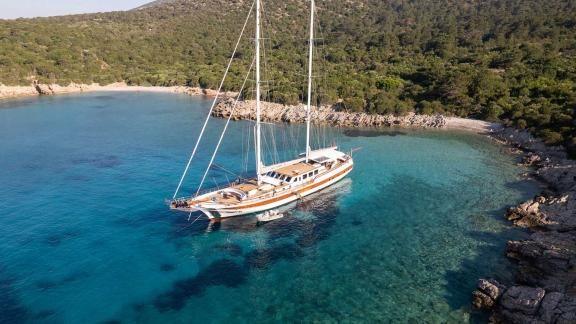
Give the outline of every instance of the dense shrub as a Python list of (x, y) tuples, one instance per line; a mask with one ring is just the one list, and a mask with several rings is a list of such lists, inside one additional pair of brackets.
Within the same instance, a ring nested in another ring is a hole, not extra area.
[[(317, 61), (314, 73), (315, 103), (339, 103), (340, 108), (354, 111), (403, 114), (412, 111), (428, 114), (441, 114), (480, 118), (528, 129), (551, 144), (563, 144), (573, 152), (576, 133), (576, 2), (563, 0), (493, 0), (472, 2), (467, 0), (412, 1), (350, 0), (318, 2)], [(210, 7), (200, 0), (172, 0), (144, 9), (125, 12), (0, 21), (0, 83), (9, 85), (30, 84), (33, 79), (64, 84), (75, 82), (106, 84), (123, 80), (132, 85), (186, 85), (217, 88), (251, 1), (212, 0)], [(307, 35), (308, 1), (300, 0), (289, 1), (269, 0), (265, 2), (263, 98), (293, 105), (306, 99)], [(223, 89), (238, 91), (253, 57), (253, 28), (250, 24), (236, 57), (236, 62)], [(246, 90), (245, 97), (254, 97), (254, 92)], [(248, 86), (253, 87), (253, 75)]]

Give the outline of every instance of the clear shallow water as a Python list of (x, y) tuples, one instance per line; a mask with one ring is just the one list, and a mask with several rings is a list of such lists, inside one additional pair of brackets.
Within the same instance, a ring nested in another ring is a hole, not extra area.
[[(200, 219), (191, 225), (183, 214), (168, 212), (162, 200), (171, 196), (210, 102), (206, 100), (169, 94), (131, 93), (101, 93), (15, 100), (0, 103), (0, 322), (91, 323), (118, 321), (125, 323), (287, 322), (334, 321), (375, 322), (465, 322), (470, 320), (470, 293), (479, 277), (488, 276), (510, 281), (509, 264), (504, 255), (505, 240), (525, 235), (502, 221), (503, 209), (536, 193), (536, 185), (519, 177), (524, 170), (512, 164), (513, 159), (481, 136), (450, 132), (349, 130), (325, 129), (343, 149), (362, 147), (355, 155), (355, 170), (342, 183), (299, 204), (286, 218), (257, 228), (251, 216), (215, 223)], [(251, 171), (252, 162), (243, 159), (245, 151), (251, 152), (248, 122), (234, 122), (217, 162), (233, 172)], [(268, 156), (268, 161), (299, 152), (295, 143), (302, 139), (302, 127), (266, 126), (286, 150)], [(212, 120), (208, 138), (187, 182), (185, 192), (193, 191), (224, 121)], [(214, 170), (208, 182), (220, 183), (226, 180), (226, 173)]]

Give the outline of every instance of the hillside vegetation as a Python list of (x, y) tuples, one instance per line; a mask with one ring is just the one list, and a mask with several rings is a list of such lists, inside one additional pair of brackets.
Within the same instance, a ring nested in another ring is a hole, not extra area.
[[(427, 114), (439, 113), (497, 121), (530, 130), (550, 144), (563, 144), (576, 153), (576, 0), (326, 0), (318, 2), (318, 59), (315, 82), (319, 95), (315, 100), (325, 103), (340, 103), (341, 108), (356, 111), (403, 114), (413, 110)], [(136, 85), (186, 85), (216, 88), (252, 1), (245, 0), (162, 0), (131, 11), (46, 18), (0, 21), (0, 82), (8, 85), (29, 84), (34, 78), (46, 83), (110, 83), (123, 80)], [(300, 0), (264, 0), (266, 64), (266, 98), (278, 102), (292, 104), (305, 99), (306, 48), (308, 1)], [(234, 66), (231, 79), (225, 85), (226, 89), (237, 90), (253, 57), (252, 41), (254, 31), (251, 23), (237, 57), (240, 63)]]

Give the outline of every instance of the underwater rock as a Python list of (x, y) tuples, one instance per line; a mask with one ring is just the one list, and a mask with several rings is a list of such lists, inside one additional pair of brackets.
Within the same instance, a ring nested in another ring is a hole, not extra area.
[(160, 271), (165, 272), (170, 272), (175, 270), (176, 268), (177, 267), (173, 264), (169, 263), (164, 263), (160, 265)]

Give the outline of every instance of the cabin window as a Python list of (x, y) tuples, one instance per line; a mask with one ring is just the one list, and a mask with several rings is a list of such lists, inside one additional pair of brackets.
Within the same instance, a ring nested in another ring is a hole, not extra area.
[(281, 175), (280, 180), (283, 181), (287, 178), (286, 177), (285, 175)]
[(314, 175), (317, 175), (318, 174), (318, 170), (314, 170)]
[(307, 179), (308, 175), (309, 174), (305, 174), (304, 176), (303, 174), (303, 179)]
[(286, 178), (286, 182), (291, 182), (292, 181), (292, 177), (289, 176)]

